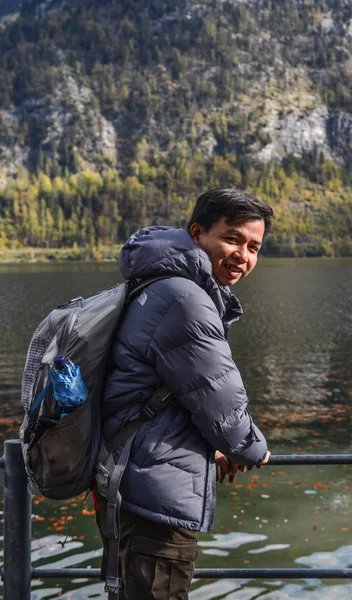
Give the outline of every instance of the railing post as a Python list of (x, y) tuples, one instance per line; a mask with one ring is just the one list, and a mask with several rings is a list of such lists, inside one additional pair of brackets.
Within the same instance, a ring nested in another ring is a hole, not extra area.
[(31, 498), (28, 492), (28, 482), (24, 466), (20, 442), (19, 440), (5, 440), (4, 453), (5, 472), (4, 483), (4, 565), (3, 570), (4, 592), (4, 600), (30, 600), (31, 590)]

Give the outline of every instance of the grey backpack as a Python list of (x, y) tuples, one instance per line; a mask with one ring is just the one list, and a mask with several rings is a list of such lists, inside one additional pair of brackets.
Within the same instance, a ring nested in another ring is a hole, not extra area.
[[(108, 357), (126, 304), (142, 290), (153, 282), (169, 276), (165, 275), (141, 282), (135, 280), (121, 283), (88, 299), (76, 298), (54, 310), (43, 320), (34, 333), (29, 346), (23, 375), (21, 401), (26, 415), (20, 429), (20, 436), (26, 470), (32, 485), (33, 493), (39, 493), (50, 499), (67, 499), (80, 494), (91, 487), (97, 470), (97, 456), (102, 447), (101, 440), (101, 409), (102, 393)], [(134, 424), (133, 430), (163, 407), (167, 394), (157, 394), (157, 403), (153, 401), (151, 411), (146, 410)], [(63, 389), (63, 380), (75, 368), (75, 382), (69, 384), (73, 389)], [(118, 434), (115, 447), (104, 453), (104, 458), (113, 463), (110, 453), (127, 438)], [(59, 403), (61, 394), (66, 404), (64, 410)], [(80, 402), (73, 405), (69, 396)], [(131, 436), (132, 428), (125, 431)]]

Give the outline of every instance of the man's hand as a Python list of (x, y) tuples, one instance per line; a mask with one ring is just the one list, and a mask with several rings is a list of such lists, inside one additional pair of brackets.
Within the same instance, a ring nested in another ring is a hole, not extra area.
[(219, 451), (215, 451), (216, 475), (216, 482), (223, 483), (227, 474), (229, 477), (228, 479), (229, 483), (233, 483), (236, 473), (238, 470), (238, 465), (235, 463), (228, 460), (226, 456)]
[[(241, 465), (233, 460), (228, 460), (226, 456), (219, 451), (215, 451), (216, 475), (216, 482), (223, 483), (227, 474), (229, 477), (228, 479), (229, 483), (233, 483), (235, 479), (236, 473), (239, 471), (244, 472), (248, 469), (249, 471), (253, 469), (254, 465), (249, 466)], [(262, 465), (267, 464), (272, 453), (268, 450), (262, 462), (256, 465), (256, 468), (260, 469)]]
[(225, 455), (220, 452), (221, 451), (217, 451), (215, 452), (216, 474), (216, 481), (220, 483), (223, 483), (227, 474), (230, 474), (231, 467), (229, 462)]
[[(254, 465), (247, 466), (243, 465), (241, 465), (233, 460), (231, 462), (231, 471), (237, 472), (236, 471), (246, 472), (247, 468), (250, 472), (254, 467)], [(268, 451), (267, 451), (265, 456), (261, 463), (257, 464), (255, 468), (261, 469), (262, 465), (267, 464), (270, 458), (272, 452)]]
[(271, 452), (269, 451), (267, 451), (265, 456), (262, 462), (257, 465), (256, 464), (257, 468), (261, 468), (261, 466), (268, 463), (271, 455)]

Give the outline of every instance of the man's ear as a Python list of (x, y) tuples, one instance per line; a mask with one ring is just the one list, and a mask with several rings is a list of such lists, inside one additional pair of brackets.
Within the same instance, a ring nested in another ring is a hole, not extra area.
[(198, 243), (199, 236), (203, 233), (203, 227), (198, 223), (193, 223), (191, 226), (189, 231), (190, 235), (196, 244), (197, 243)]

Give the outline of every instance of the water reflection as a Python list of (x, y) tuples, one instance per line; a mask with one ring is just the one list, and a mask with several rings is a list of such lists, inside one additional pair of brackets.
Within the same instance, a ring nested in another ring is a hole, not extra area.
[(233, 599), (238, 600), (251, 600), (258, 597), (258, 595), (265, 591), (265, 588), (252, 587), (250, 588), (242, 589), (238, 591), (225, 596), (224, 599), (231, 600)]
[(270, 545), (266, 545), (262, 548), (250, 550), (248, 550), (248, 554), (260, 554), (271, 551), (275, 551), (285, 549), (290, 547), (290, 544), (268, 544)]
[(57, 561), (45, 564), (46, 567), (51, 568), (66, 568), (71, 567), (74, 565), (78, 565), (84, 563), (89, 560), (101, 557), (103, 553), (101, 548), (98, 549), (69, 556), (64, 559)]
[(315, 590), (309, 589), (311, 585), (290, 584), (282, 586), (282, 589), (260, 596), (261, 599), (266, 600), (311, 600), (350, 600), (352, 596), (352, 584), (338, 585), (325, 585), (322, 591), (321, 585)]
[[(265, 600), (325, 600), (351, 600), (352, 584), (342, 585), (325, 585), (323, 591), (319, 583), (316, 587), (312, 582), (304, 584), (289, 583), (285, 585), (281, 582), (261, 582), (262, 586), (260, 587), (251, 584), (247, 585), (249, 580), (241, 582), (241, 580), (234, 581), (220, 580), (201, 587), (191, 592), (189, 596), (190, 600), (251, 600), (257, 598)], [(281, 586), (279, 590), (273, 590), (275, 585)]]
[(244, 585), (250, 580), (228, 580), (224, 579), (206, 585), (199, 588), (190, 592), (189, 597), (190, 600), (211, 600), (220, 597), (229, 592), (240, 589)]
[(227, 534), (214, 534), (214, 541), (200, 541), (199, 544), (200, 547), (214, 547), (223, 549), (226, 548), (230, 548), (232, 549), (237, 548), (245, 544), (252, 543), (266, 539), (268, 537), (264, 535), (235, 532), (230, 532)]
[(74, 590), (66, 593), (62, 593), (62, 590), (58, 588), (55, 591), (55, 595), (53, 595), (54, 591), (53, 589), (47, 588), (39, 590), (40, 589), (36, 590), (31, 593), (31, 600), (37, 600), (57, 598), (59, 594), (61, 600), (84, 600), (92, 598), (97, 598), (106, 600), (107, 596), (104, 590), (104, 583), (94, 583), (83, 587), (78, 590)]
[(231, 329), (231, 345), (251, 398), (253, 412), (265, 430), (271, 430), (270, 438), (281, 444), (289, 443), (306, 445), (309, 434), (314, 447), (317, 439), (328, 447), (329, 442), (349, 445), (350, 441), (349, 429), (351, 424), (350, 411), (343, 408), (349, 406), (352, 393), (352, 315), (349, 306), (352, 295), (352, 263), (348, 261), (339, 264), (330, 261), (310, 262), (289, 261), (284, 268), (259, 268), (252, 276), (235, 286), (245, 310), (243, 318)]
[(348, 568), (352, 566), (352, 545), (347, 546), (343, 546), (332, 552), (317, 552), (307, 556), (300, 557), (295, 560), (296, 563), (307, 565), (313, 568)]
[[(50, 535), (33, 540), (31, 546), (31, 560), (34, 562), (44, 559), (49, 559), (52, 557), (67, 553), (82, 547), (83, 543), (79, 541), (68, 539), (64, 546), (61, 545), (62, 536)], [(71, 562), (70, 566), (76, 563)]]

